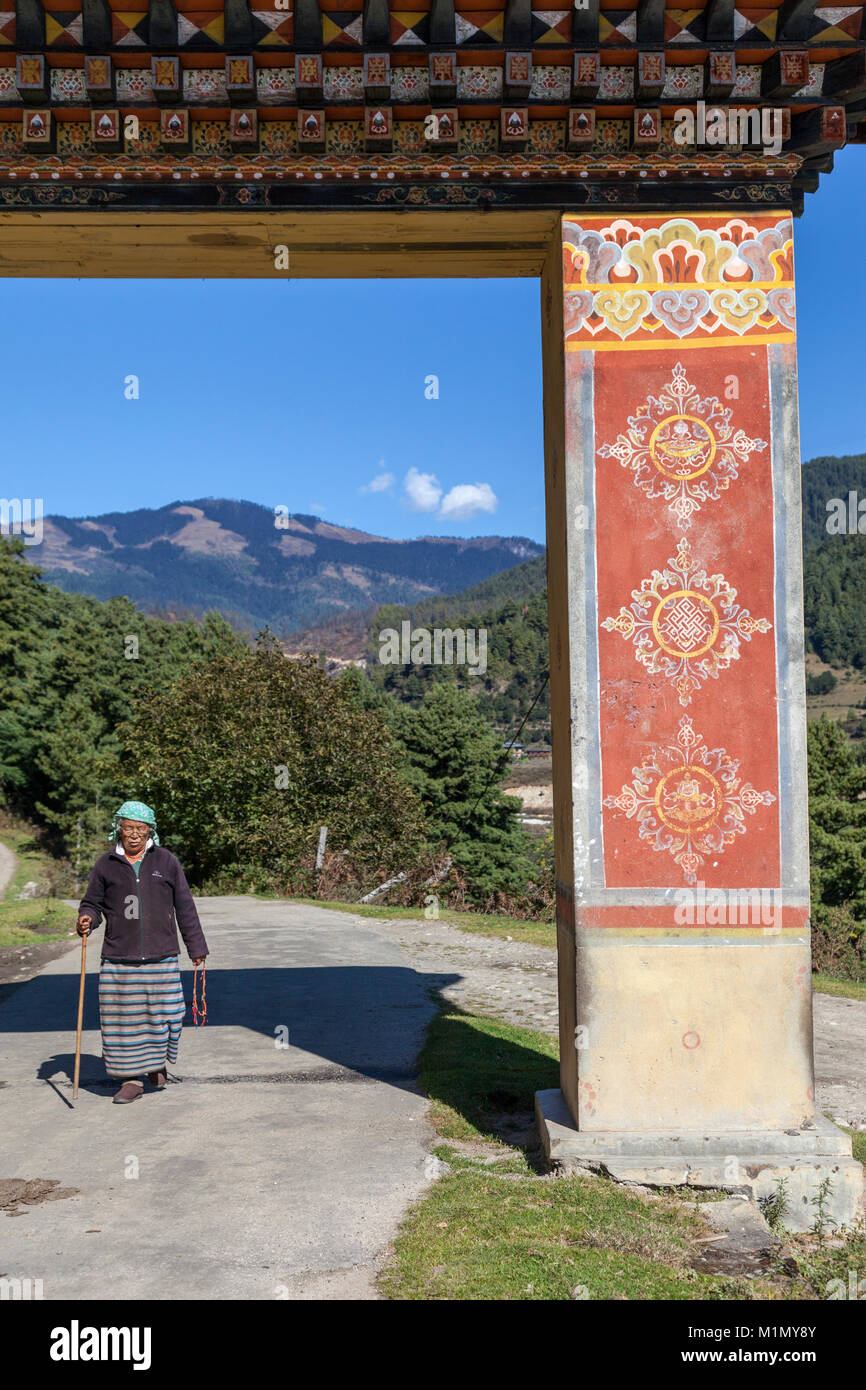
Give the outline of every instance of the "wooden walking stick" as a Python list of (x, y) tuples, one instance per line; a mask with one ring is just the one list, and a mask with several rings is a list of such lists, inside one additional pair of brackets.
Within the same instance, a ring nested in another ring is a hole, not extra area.
[(86, 961), (86, 950), (87, 938), (89, 930), (82, 932), (82, 943), (80, 985), (77, 1020), (76, 1048), (75, 1053), (73, 1087), (73, 1099), (77, 1099), (78, 1091), (83, 1013)]

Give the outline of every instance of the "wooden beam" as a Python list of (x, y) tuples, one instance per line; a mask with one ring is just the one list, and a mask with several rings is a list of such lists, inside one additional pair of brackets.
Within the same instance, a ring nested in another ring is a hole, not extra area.
[(173, 0), (150, 0), (148, 15), (148, 35), (150, 48), (158, 50), (178, 48), (178, 34), (177, 13)]
[(107, 0), (82, 0), (82, 17), (83, 47), (86, 52), (105, 53), (112, 47), (113, 40), (111, 11)]
[(776, 36), (777, 40), (802, 41), (811, 36), (814, 26), (809, 22), (813, 19), (818, 0), (784, 0), (778, 11)]
[(600, 0), (585, 0), (585, 5), (574, 4), (573, 9), (572, 40), (576, 47), (588, 48), (594, 50), (598, 48), (599, 38), (599, 6)]
[(297, 52), (318, 52), (323, 48), (322, 13), (317, 0), (295, 0), (294, 13), (293, 46)]
[(363, 43), (365, 47), (384, 48), (389, 47), (391, 42), (390, 29), (390, 13), (387, 0), (364, 0), (362, 27)]
[(665, 0), (638, 0), (636, 34), (638, 46), (664, 44), (664, 28)]
[(248, 0), (224, 0), (224, 44), (227, 49), (243, 53), (251, 51), (254, 45), (252, 17)]
[(858, 101), (866, 95), (866, 52), (861, 49), (843, 57), (833, 60), (826, 65), (822, 94), (827, 98), (836, 98), (837, 102)]
[(532, 48), (532, 0), (506, 0), (503, 29), (503, 41), (506, 47), (522, 49)]
[(705, 38), (708, 43), (734, 44), (734, 28), (735, 0), (709, 0), (705, 13)]
[(456, 46), (456, 20), (454, 0), (432, 0), (430, 14), (428, 42), (430, 47), (451, 49)]
[(22, 50), (39, 50), (45, 47), (46, 42), (45, 21), (45, 13), (41, 0), (16, 0), (15, 6), (16, 22), (16, 47)]
[[(378, 278), (539, 276), (548, 247), (559, 226), (559, 213), (550, 210), (524, 211), (492, 210), (480, 217), (477, 208), (455, 211), (440, 208), (406, 211), (224, 213), (217, 210), (195, 213), (149, 213), (0, 211), (0, 276), (173, 277), (257, 278), (278, 281), (309, 278)], [(291, 273), (275, 271), (274, 246), (284, 245), (289, 249)]]

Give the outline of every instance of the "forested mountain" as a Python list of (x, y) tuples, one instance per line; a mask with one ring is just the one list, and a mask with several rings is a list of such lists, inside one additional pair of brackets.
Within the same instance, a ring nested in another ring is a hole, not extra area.
[(251, 502), (199, 498), (162, 507), (76, 519), (58, 516), (45, 519), (43, 543), (27, 548), (27, 557), (39, 566), (45, 578), (67, 591), (104, 599), (123, 594), (148, 612), (201, 614), (215, 609), (240, 626), (289, 633), (340, 611), (392, 601), (404, 603), (470, 586), (543, 550), (538, 544), (524, 537), (425, 537), (401, 542), (338, 526), (309, 514), (280, 514)]
[(804, 591), (804, 609), (808, 645), (825, 663), (838, 667), (852, 666), (861, 670), (866, 668), (866, 535), (830, 537), (806, 556)]
[[(833, 456), (814, 459), (803, 464), (802, 472), (803, 540), (806, 552), (826, 541), (828, 537), (827, 523), (836, 507), (828, 511), (828, 504), (837, 499), (848, 505), (849, 492), (855, 491), (860, 499), (866, 500), (866, 454), (839, 457)], [(864, 530), (866, 530), (866, 505), (864, 507)]]
[[(473, 692), (483, 715), (504, 735), (515, 731), (544, 683), (548, 662), (546, 581), (545, 556), (539, 556), (459, 594), (423, 602), (410, 607), (382, 606), (373, 617), (366, 654), (368, 675), (375, 685), (412, 704), (418, 704), (434, 683), (449, 679)], [(408, 619), (412, 627), (486, 630), (486, 671), (474, 675), (469, 667), (453, 665), (384, 665), (379, 657), (388, 651), (379, 634), (391, 629), (400, 632), (402, 622)], [(545, 687), (522, 734), (523, 742), (549, 739), (549, 693)]]

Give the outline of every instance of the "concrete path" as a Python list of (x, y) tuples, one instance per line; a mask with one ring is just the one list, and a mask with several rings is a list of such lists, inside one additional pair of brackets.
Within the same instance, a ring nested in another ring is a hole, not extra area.
[[(555, 952), (464, 932), (446, 923), (371, 919), (294, 904), (217, 897), (198, 901), (210, 949), (207, 1027), (185, 1028), (176, 1072), (183, 1080), (122, 1108), (109, 1103), (117, 1084), (106, 1079), (100, 1056), (96, 982), (101, 932), (91, 939), (80, 1096), (73, 1109), (71, 1087), (79, 961), (78, 944), (0, 1002), (0, 1208), (6, 1179), (55, 1181), (73, 1194), (19, 1208), (17, 1217), (0, 1212), (0, 1275), (43, 1280), (44, 1298), (375, 1299), (374, 1280), (406, 1208), (432, 1180), (428, 1154), (435, 1141), (415, 1081), (415, 1062), (438, 992), (463, 1007), (556, 1033)], [(821, 1109), (866, 1126), (866, 1084), (862, 1066), (866, 1003), (816, 996), (817, 1099)], [(191, 968), (184, 968), (185, 991), (191, 997)]]
[[(43, 1280), (44, 1298), (330, 1299), (375, 1297), (372, 1280), (408, 1204), (432, 1181), (427, 1156), (435, 1139), (426, 1117), (427, 1102), (415, 1085), (415, 1061), (435, 1006), (430, 993), (454, 980), (448, 973), (428, 976), (408, 966), (399, 949), (352, 916), (304, 906), (228, 897), (198, 901), (211, 955), (207, 978), (209, 1023), (201, 1028), (185, 1027), (176, 1072), (183, 1080), (122, 1107), (110, 1104), (118, 1084), (105, 1078), (98, 1027), (97, 988), (101, 930), (90, 941), (80, 1092), (73, 1109), (71, 1093), (80, 953), (76, 946), (0, 1004), (0, 1124), (3, 1178), (55, 1180), (76, 1194), (23, 1208), (15, 1218), (0, 1212), (0, 1274)], [(192, 967), (182, 971), (189, 1003)]]

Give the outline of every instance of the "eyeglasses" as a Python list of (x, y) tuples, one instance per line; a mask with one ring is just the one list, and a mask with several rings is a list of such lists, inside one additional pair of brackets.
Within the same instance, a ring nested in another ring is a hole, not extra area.
[(137, 824), (132, 824), (121, 822), (118, 827), (119, 830), (127, 834), (134, 835), (148, 835), (150, 832), (150, 827)]

